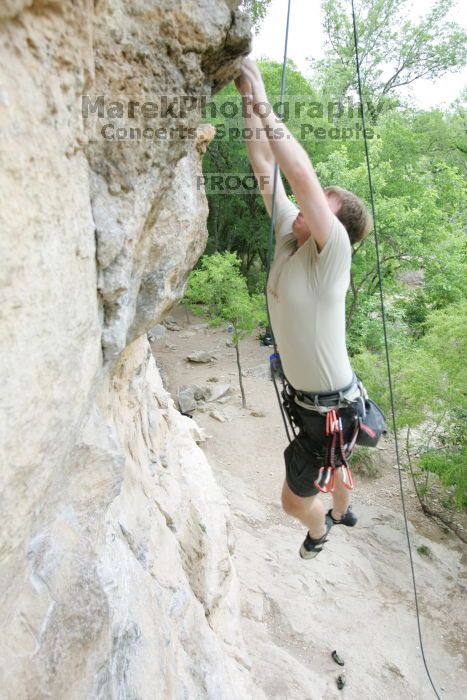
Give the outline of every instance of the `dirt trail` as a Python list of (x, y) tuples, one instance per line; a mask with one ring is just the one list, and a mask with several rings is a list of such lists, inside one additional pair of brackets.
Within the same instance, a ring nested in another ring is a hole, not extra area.
[[(188, 324), (184, 310), (178, 308), (173, 316), (179, 330), (169, 331), (153, 342), (153, 351), (174, 399), (179, 385), (206, 385), (214, 376), (219, 382), (231, 384), (235, 392), (223, 403), (208, 404), (193, 416), (209, 437), (202, 447), (231, 506), (236, 536), (235, 564), (240, 577), (244, 635), (252, 659), (252, 672), (268, 698), (280, 700), (341, 699), (433, 698), (420, 655), (408, 555), (400, 503), (398, 479), (389, 442), (379, 452), (383, 467), (381, 476), (371, 480), (355, 477), (354, 508), (360, 518), (356, 529), (334, 528), (325, 549), (315, 560), (303, 562), (297, 552), (305, 533), (303, 527), (281, 512), (279, 500), (284, 471), (282, 452), (287, 442), (272, 383), (265, 377), (245, 376), (248, 410), (241, 407), (234, 350), (226, 345), (229, 335), (224, 328), (212, 329), (193, 317)], [(425, 519), (418, 511), (413, 492), (404, 473), (425, 650), (434, 682), (443, 699), (459, 700), (467, 688), (467, 674), (462, 656), (466, 640), (465, 611), (466, 573), (458, 540)], [(253, 338), (242, 341), (241, 352), (244, 370), (267, 364), (270, 351)], [(340, 669), (330, 658), (334, 648), (345, 658), (346, 687), (340, 692), (335, 685)], [(210, 364), (194, 364), (186, 361), (187, 354), (202, 349), (217, 357)], [(223, 414), (226, 422), (220, 422), (209, 415), (212, 408)], [(421, 556), (416, 549), (423, 546), (429, 549), (429, 556)]]

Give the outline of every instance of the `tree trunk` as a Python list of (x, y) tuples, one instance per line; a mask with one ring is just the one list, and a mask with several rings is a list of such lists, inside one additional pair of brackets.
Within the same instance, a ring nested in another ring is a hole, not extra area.
[(242, 373), (240, 360), (239, 345), (239, 341), (234, 327), (234, 332), (236, 340), (235, 341), (236, 358), (237, 362), (239, 381), (242, 399), (242, 408), (247, 408), (246, 402), (246, 398), (242, 378)]
[(264, 271), (268, 270), (267, 269), (267, 265), (268, 259), (267, 261), (268, 256), (267, 252), (265, 253), (262, 252), (264, 251), (258, 251), (258, 255), (259, 255), (263, 270)]

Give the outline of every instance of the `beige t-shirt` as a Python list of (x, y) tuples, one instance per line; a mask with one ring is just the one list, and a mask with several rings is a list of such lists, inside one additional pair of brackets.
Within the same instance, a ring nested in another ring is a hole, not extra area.
[(330, 235), (325, 245), (319, 253), (312, 236), (297, 250), (296, 241), (292, 233), (292, 224), (299, 211), (289, 200), (276, 213), (276, 249), (268, 280), (267, 291), (271, 322), (286, 378), (295, 389), (311, 392), (330, 392), (344, 388), (351, 382), (353, 375), (346, 347), (345, 328), (345, 299), (350, 280), (351, 248), (349, 237), (343, 225), (334, 217)]

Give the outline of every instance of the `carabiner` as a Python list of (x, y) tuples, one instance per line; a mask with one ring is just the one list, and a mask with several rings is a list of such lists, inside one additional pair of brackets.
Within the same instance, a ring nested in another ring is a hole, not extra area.
[(321, 467), (319, 471), (318, 478), (314, 482), (315, 487), (320, 491), (324, 493), (328, 493), (334, 491), (335, 479), (335, 473), (334, 475), (335, 468), (331, 466), (326, 467)]

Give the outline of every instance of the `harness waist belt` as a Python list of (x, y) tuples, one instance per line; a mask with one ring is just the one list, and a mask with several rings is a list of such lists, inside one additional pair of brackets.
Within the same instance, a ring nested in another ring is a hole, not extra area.
[(346, 393), (356, 385), (357, 379), (355, 374), (353, 374), (352, 381), (345, 387), (338, 391), (330, 393), (315, 393), (300, 391), (294, 389), (295, 396), (304, 403), (315, 406), (323, 406), (327, 407), (336, 405), (343, 400)]

